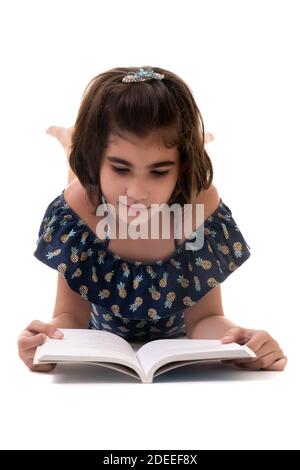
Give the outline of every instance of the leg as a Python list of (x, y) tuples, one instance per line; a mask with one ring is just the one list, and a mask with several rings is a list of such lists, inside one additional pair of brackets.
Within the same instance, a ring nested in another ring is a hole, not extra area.
[[(73, 127), (67, 128), (54, 126), (50, 126), (46, 131), (50, 136), (56, 137), (63, 147), (65, 149), (67, 157), (67, 161), (69, 161), (70, 152), (71, 138), (73, 130)], [(76, 176), (71, 169), (69, 165), (68, 166), (68, 185), (74, 178), (75, 180)]]

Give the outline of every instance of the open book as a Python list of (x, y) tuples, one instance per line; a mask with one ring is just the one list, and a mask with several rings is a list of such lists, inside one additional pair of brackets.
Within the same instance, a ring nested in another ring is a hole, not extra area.
[(180, 338), (151, 340), (143, 344), (136, 342), (129, 342), (116, 334), (103, 330), (81, 329), (60, 329), (64, 334), (64, 339), (57, 339), (47, 338), (42, 345), (37, 347), (33, 363), (37, 364), (54, 362), (55, 363), (93, 363), (119, 371), (139, 379), (144, 383), (152, 383), (154, 377), (177, 367), (199, 362), (216, 361), (227, 359), (247, 358), (256, 357), (255, 353), (246, 346), (242, 346), (235, 343), (223, 344), (218, 340), (207, 340)]

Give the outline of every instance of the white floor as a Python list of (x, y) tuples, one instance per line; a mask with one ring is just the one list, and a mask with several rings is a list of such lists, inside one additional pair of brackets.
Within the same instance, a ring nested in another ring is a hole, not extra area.
[(12, 355), (11, 361), (2, 367), (3, 374), (1, 389), (1, 448), (12, 449), (179, 449), (254, 449), (299, 448), (299, 436), (297, 432), (300, 415), (299, 410), (299, 386), (297, 382), (297, 365), (290, 362), (285, 372), (255, 372), (224, 369), (214, 366), (193, 365), (171, 371), (157, 378), (154, 383), (144, 385), (133, 378), (107, 369), (89, 365), (59, 365), (52, 373), (33, 373), (26, 369), (18, 358)]

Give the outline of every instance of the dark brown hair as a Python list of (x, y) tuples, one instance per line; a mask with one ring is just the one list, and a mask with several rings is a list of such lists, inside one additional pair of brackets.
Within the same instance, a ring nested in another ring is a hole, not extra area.
[(111, 133), (123, 137), (126, 132), (133, 134), (140, 138), (146, 137), (152, 130), (158, 130), (162, 135), (165, 146), (169, 148), (176, 145), (180, 153), (180, 162), (179, 177), (168, 204), (177, 203), (181, 205), (196, 202), (196, 198), (200, 191), (210, 187), (213, 177), (213, 170), (211, 161), (204, 147), (204, 126), (202, 117), (191, 91), (185, 82), (177, 75), (167, 70), (157, 67), (143, 66), (144, 70), (150, 68), (166, 77), (162, 80), (154, 79), (138, 82), (122, 83), (122, 79), (129, 71), (136, 72), (138, 67), (125, 67), (113, 68), (94, 77), (88, 84), (84, 92), (73, 131), (69, 163), (73, 171), (86, 191), (88, 197), (92, 204), (98, 205), (101, 201), (102, 194), (100, 184), (100, 165), (103, 152), (107, 144), (108, 138)]

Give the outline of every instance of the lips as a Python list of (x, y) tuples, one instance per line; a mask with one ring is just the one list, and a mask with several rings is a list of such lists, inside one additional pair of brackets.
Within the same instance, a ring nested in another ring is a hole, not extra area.
[(145, 206), (127, 206), (129, 210), (130, 209), (139, 210), (144, 210), (148, 208)]
[(136, 210), (145, 210), (149, 208), (150, 207), (148, 207), (144, 205), (122, 205), (127, 208), (127, 210), (131, 209)]

